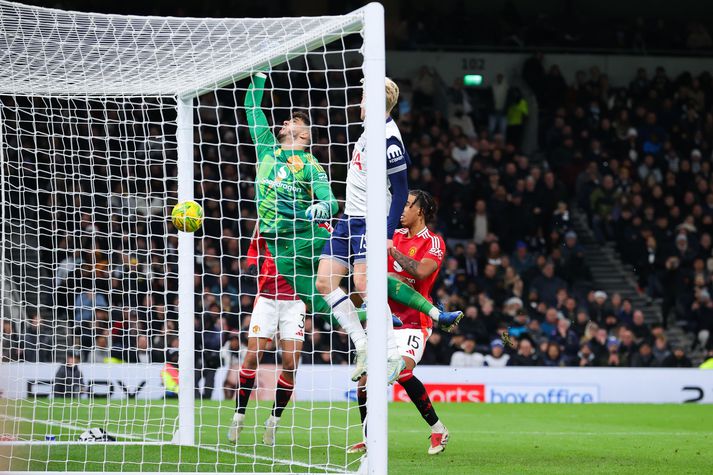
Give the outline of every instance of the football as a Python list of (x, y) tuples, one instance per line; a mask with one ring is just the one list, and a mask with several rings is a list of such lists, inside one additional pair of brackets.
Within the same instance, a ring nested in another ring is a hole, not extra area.
[(179, 203), (173, 208), (171, 216), (173, 224), (178, 230), (186, 232), (195, 232), (201, 227), (204, 215), (201, 205), (194, 201), (185, 201)]

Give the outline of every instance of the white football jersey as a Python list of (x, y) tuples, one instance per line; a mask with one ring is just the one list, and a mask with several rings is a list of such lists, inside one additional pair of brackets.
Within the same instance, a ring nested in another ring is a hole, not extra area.
[[(346, 191), (345, 214), (351, 217), (366, 217), (367, 201), (366, 136), (364, 132), (355, 144), (348, 170), (346, 182)], [(400, 132), (395, 122), (389, 117), (386, 122), (386, 148), (387, 174), (399, 172), (406, 169), (409, 163), (408, 155), (403, 144)], [(387, 213), (391, 203), (391, 197), (390, 185), (387, 183)]]

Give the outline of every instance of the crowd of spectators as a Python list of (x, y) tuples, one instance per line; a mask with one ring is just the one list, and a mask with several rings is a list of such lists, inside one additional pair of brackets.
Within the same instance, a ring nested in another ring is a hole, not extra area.
[(711, 161), (713, 149), (713, 78), (708, 71), (695, 77), (687, 73), (671, 78), (662, 66), (651, 72), (639, 68), (630, 85), (610, 85), (605, 75), (593, 67), (588, 74), (580, 70), (571, 89), (565, 87), (554, 66), (536, 85), (535, 92), (542, 97), (552, 94), (561, 99), (562, 106), (545, 102), (541, 132), (551, 167), (575, 196), (578, 206), (587, 213), (598, 242), (613, 241), (624, 261), (632, 266), (637, 274), (641, 292), (662, 301), (663, 328), (667, 328), (671, 320), (697, 336), (696, 344), (711, 347), (710, 334), (713, 325), (710, 297), (712, 269), (711, 238), (713, 231), (713, 183), (711, 175)]
[[(511, 127), (523, 97), (500, 76), (492, 83), (488, 117), (472, 113), (474, 99), (455, 84), (444, 94), (451, 99), (446, 108), (436, 106), (431, 93), (417, 84), (399, 121), (412, 157), (411, 186), (431, 191), (445, 205), (433, 226), (444, 234), (450, 253), (438, 283), (437, 297), (449, 307), (466, 309), (466, 317), (455, 336), (434, 335), (429, 345), (434, 351), (424, 360), (455, 365), (512, 364), (647, 366), (690, 366), (684, 347), (672, 347), (667, 340), (668, 315), (675, 311), (677, 324), (697, 335), (696, 343), (710, 350), (710, 268), (711, 251), (709, 198), (712, 109), (711, 75), (668, 77), (664, 68), (658, 68), (651, 77), (641, 68), (629, 85), (611, 85), (598, 68), (578, 72), (574, 82), (568, 85), (555, 64), (545, 73), (542, 56), (535, 56), (523, 66), (523, 79), (539, 103), (539, 160), (520, 154), (521, 135)], [(586, 212), (599, 243), (613, 239), (627, 263), (632, 264), (643, 285), (641, 291), (663, 299), (663, 321), (647, 325), (643, 313), (619, 294), (607, 295), (593, 287), (576, 234), (571, 226), (570, 204)], [(518, 342), (516, 350), (501, 347), (499, 336), (507, 328)], [(498, 364), (483, 358), (498, 353)], [(658, 240), (660, 248), (647, 249)]]
[[(449, 100), (443, 107), (434, 100), (442, 81), (399, 81), (403, 92), (395, 114), (411, 158), (410, 187), (430, 191), (441, 204), (432, 228), (444, 236), (449, 250), (434, 291), (434, 300), (450, 309), (464, 309), (466, 316), (453, 335), (434, 330), (421, 363), (466, 366), (540, 365), (553, 366), (691, 366), (687, 348), (670, 345), (665, 331), (671, 318), (699, 337), (696, 342), (711, 351), (711, 295), (713, 200), (710, 160), (713, 144), (713, 92), (710, 75), (668, 77), (664, 68), (637, 71), (630, 85), (613, 85), (595, 68), (578, 74), (570, 85), (553, 65), (545, 74), (541, 57), (533, 57), (524, 68), (524, 79), (538, 100), (540, 155), (531, 157), (521, 153), (522, 129), (529, 116), (528, 100), (502, 76), (492, 86), (487, 116), (475, 115), (471, 96), (456, 84), (441, 93)], [(144, 137), (135, 161), (149, 160), (140, 181), (115, 183), (108, 179), (113, 162), (110, 145), (93, 144), (95, 166), (76, 179), (67, 168), (62, 180), (37, 184), (45, 204), (58, 206), (66, 214), (45, 218), (61, 225), (55, 234), (42, 237), (43, 262), (51, 263), (54, 315), (29, 310), (22, 329), (6, 320), (2, 335), (3, 360), (59, 361), (57, 338), (62, 333), (68, 346), (82, 349), (81, 361), (171, 362), (177, 361), (177, 237), (166, 231), (165, 215), (175, 201), (175, 185), (165, 179), (176, 151), (157, 145), (155, 138), (172, 132), (157, 122)], [(197, 193), (207, 216), (196, 243), (196, 377), (212, 387), (216, 367), (239, 365), (257, 285), (243, 260), (255, 225), (254, 192), (254, 155), (243, 119), (232, 106), (245, 84), (238, 84), (238, 93), (228, 90), (204, 96), (198, 106)], [(360, 135), (358, 70), (345, 74), (316, 72), (297, 77), (276, 73), (271, 78), (277, 89), (291, 90), (290, 97), (276, 93), (272, 99), (277, 114), (291, 104), (311, 104), (316, 137), (312, 152), (328, 166), (337, 196), (343, 200), (347, 147)], [(593, 285), (571, 217), (573, 204), (587, 213), (598, 240), (613, 241), (638, 274), (642, 291), (662, 300), (663, 322), (647, 325), (644, 313), (618, 294), (607, 295)], [(303, 364), (349, 364), (351, 354), (347, 336), (320, 319), (307, 318)], [(279, 362), (279, 351), (267, 353), (265, 363)], [(39, 169), (47, 165), (48, 157), (34, 156)], [(514, 346), (502, 342), (506, 330)], [(160, 161), (168, 161), (170, 166), (154, 167)]]

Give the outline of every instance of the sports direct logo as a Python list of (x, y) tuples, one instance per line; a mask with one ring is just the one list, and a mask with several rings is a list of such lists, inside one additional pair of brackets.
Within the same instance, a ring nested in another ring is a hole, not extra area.
[[(426, 390), (432, 402), (485, 402), (485, 385), (481, 384), (424, 384)], [(394, 386), (393, 397), (393, 402), (408, 402), (411, 400), (402, 385), (397, 384)]]

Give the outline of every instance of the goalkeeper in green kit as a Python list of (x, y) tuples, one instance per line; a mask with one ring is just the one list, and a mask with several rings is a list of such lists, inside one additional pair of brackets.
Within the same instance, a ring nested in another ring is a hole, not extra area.
[(305, 150), (311, 145), (310, 121), (306, 113), (294, 112), (290, 119), (284, 122), (276, 137), (272, 132), (265, 115), (260, 106), (267, 77), (261, 72), (253, 77), (245, 98), (245, 108), (251, 137), (256, 146), (257, 162), (256, 193), (259, 233), (265, 239), (278, 271), (288, 282), (299, 297), (313, 312), (331, 315), (332, 311), (315, 288), (315, 277), (320, 253), (329, 235), (329, 231), (317, 224), (329, 220), (338, 210), (338, 203), (332, 192), (326, 172), (313, 156)]
[[(330, 236), (329, 231), (318, 226), (321, 222), (329, 221), (338, 211), (338, 204), (331, 190), (326, 172), (312, 155), (305, 150), (311, 145), (310, 121), (308, 115), (296, 111), (283, 125), (275, 138), (266, 117), (260, 106), (266, 80), (265, 74), (257, 73), (253, 77), (244, 102), (251, 137), (256, 147), (257, 160), (256, 197), (260, 235), (265, 239), (278, 271), (288, 282), (298, 296), (313, 312), (335, 317), (355, 344), (357, 352), (353, 381), (366, 372), (366, 342), (360, 322), (353, 305), (343, 305), (341, 300), (334, 305), (329, 305), (316, 288), (317, 270), (322, 249)], [(390, 276), (389, 298), (427, 314), (435, 307), (411, 288)], [(398, 376), (398, 370), (388, 376), (392, 383)]]

